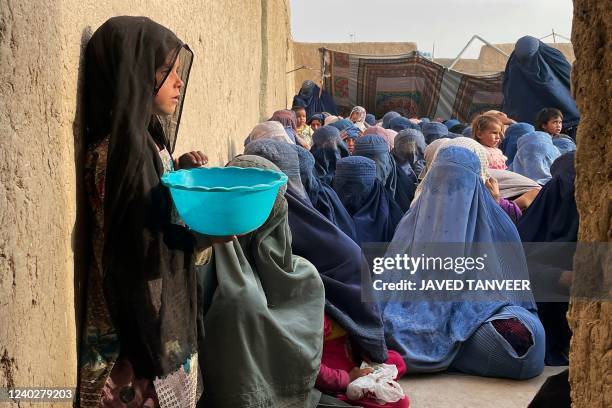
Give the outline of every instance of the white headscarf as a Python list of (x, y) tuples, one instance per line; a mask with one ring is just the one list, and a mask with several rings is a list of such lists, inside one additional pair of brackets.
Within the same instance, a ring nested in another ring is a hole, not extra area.
[(282, 124), (276, 121), (267, 121), (258, 124), (254, 127), (249, 135), (248, 140), (249, 143), (259, 139), (271, 139), (283, 141), (287, 142), (291, 144), (295, 144), (289, 137), (286, 132)]

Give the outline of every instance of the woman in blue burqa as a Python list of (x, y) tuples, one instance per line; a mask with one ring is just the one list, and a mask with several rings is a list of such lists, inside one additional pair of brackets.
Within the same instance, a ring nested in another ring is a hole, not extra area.
[(347, 147), (341, 139), (339, 130), (335, 127), (327, 125), (316, 130), (313, 134), (313, 145), (310, 150), (315, 159), (315, 172), (318, 178), (324, 183), (331, 186), (334, 178), (336, 166), (336, 162), (342, 158), (350, 155)]
[(302, 86), (297, 95), (294, 96), (293, 102), (293, 106), (300, 106), (305, 108), (307, 118), (309, 118), (316, 113), (325, 112), (335, 115), (337, 115), (337, 108), (331, 96), (327, 91), (323, 90), (311, 80), (307, 80), (303, 82)]
[(359, 156), (351, 156), (342, 159), (338, 162), (336, 176), (334, 180), (334, 188), (341, 202), (353, 218), (357, 236), (357, 242), (360, 246), (367, 243), (386, 243), (390, 241), (399, 222), (404, 214), (401, 207), (396, 203), (391, 194), (377, 178), (376, 162), (368, 158)]
[(542, 109), (552, 107), (559, 109), (563, 114), (563, 126), (562, 133), (569, 135), (575, 140), (576, 131), (580, 116), (575, 102), (570, 93), (570, 81), (571, 66), (563, 54), (558, 50), (545, 44), (536, 38), (527, 35), (518, 40), (505, 68), (503, 87), (504, 100), (502, 111), (518, 122), (535, 123), (537, 113)]
[[(423, 291), (400, 292), (394, 291), (379, 299), (385, 324), (385, 335), (390, 348), (401, 352), (409, 371), (414, 373), (456, 370), (475, 375), (520, 379), (532, 378), (540, 374), (544, 366), (544, 330), (537, 316), (535, 303), (529, 290), (518, 291), (470, 292), (467, 283), (463, 289), (436, 293)], [(483, 271), (464, 271), (465, 279), (518, 280), (529, 280), (528, 270), (517, 230), (510, 219), (494, 200), (480, 177), (481, 162), (474, 152), (459, 146), (447, 146), (440, 149), (422, 183), (422, 191), (400, 223), (387, 252), (387, 257), (403, 256), (420, 257), (423, 253), (435, 256), (457, 258), (487, 254)], [(438, 267), (418, 271), (413, 275), (401, 273), (402, 278), (417, 279), (438, 279), (445, 271)], [(386, 281), (398, 281), (398, 274), (396, 269), (379, 275)], [(446, 277), (461, 279), (457, 267), (446, 270)]]
[(309, 151), (299, 146), (295, 146), (299, 159), (300, 175), (303, 186), (313, 207), (317, 209), (322, 215), (334, 224), (357, 243), (357, 239), (355, 225), (351, 216), (332, 187), (322, 182), (315, 174), (315, 158)]

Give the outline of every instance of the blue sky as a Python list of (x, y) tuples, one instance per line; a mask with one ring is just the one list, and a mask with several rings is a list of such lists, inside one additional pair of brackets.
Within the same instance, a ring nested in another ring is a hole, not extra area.
[[(357, 41), (403, 41), (416, 42), (421, 51), (431, 52), (435, 42), (435, 57), (455, 57), (475, 33), (493, 43), (512, 43), (527, 34), (542, 38), (553, 31), (570, 38), (573, 9), (572, 0), (298, 0), (291, 0), (291, 25), (294, 40), (306, 42), (349, 42), (352, 33)], [(475, 42), (464, 56), (477, 57), (481, 42)]]

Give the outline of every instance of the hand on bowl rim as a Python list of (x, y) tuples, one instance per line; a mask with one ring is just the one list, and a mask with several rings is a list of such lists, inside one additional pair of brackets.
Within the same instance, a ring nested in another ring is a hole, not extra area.
[(192, 151), (182, 155), (177, 159), (174, 160), (174, 164), (175, 170), (184, 169), (188, 169), (200, 167), (205, 166), (208, 162), (208, 158), (203, 152), (199, 151)]

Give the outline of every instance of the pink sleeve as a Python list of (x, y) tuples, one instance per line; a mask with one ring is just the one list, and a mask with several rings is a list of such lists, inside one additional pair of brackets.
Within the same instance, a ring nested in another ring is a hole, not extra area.
[(316, 388), (321, 391), (336, 392), (345, 392), (350, 380), (349, 374), (344, 370), (331, 368), (323, 364), (321, 364), (320, 370), (316, 382)]

